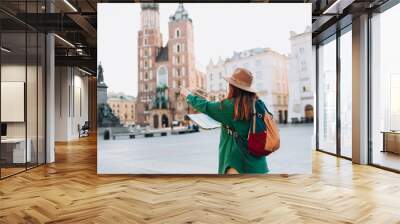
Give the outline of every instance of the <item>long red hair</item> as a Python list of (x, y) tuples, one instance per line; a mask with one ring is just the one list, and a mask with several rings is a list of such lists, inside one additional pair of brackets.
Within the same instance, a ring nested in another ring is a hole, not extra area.
[(246, 91), (229, 84), (228, 94), (226, 98), (224, 99), (233, 99), (234, 101), (234, 117), (233, 115), (234, 120), (249, 120), (251, 117), (253, 113), (253, 108), (252, 106), (254, 101), (258, 99), (257, 95), (254, 93)]

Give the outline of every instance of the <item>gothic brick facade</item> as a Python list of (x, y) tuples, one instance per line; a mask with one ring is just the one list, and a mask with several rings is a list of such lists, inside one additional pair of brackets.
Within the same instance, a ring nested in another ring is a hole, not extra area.
[[(145, 125), (149, 125), (156, 128), (163, 126), (169, 126), (174, 120), (183, 122), (185, 114), (192, 112), (187, 105), (185, 100), (179, 94), (179, 87), (186, 87), (191, 89), (198, 88), (204, 89), (204, 75), (196, 69), (195, 65), (193, 24), (182, 4), (180, 4), (174, 14), (169, 17), (168, 28), (168, 40), (166, 44), (163, 44), (162, 35), (160, 31), (159, 20), (159, 7), (157, 3), (141, 3), (141, 28), (138, 32), (138, 91), (136, 113), (137, 124)], [(162, 97), (168, 103), (164, 104), (155, 103), (157, 97)], [(163, 121), (154, 122), (154, 117), (164, 117)], [(160, 110), (165, 112), (160, 116)], [(169, 118), (167, 123), (165, 117)]]

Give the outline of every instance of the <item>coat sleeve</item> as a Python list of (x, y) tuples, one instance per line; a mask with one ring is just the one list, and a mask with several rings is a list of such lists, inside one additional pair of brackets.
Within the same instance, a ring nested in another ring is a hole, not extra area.
[(199, 96), (194, 95), (190, 93), (187, 97), (187, 101), (189, 105), (190, 105), (198, 111), (202, 113), (206, 114), (215, 120), (223, 124), (227, 124), (228, 120), (229, 120), (230, 114), (228, 110), (224, 110), (223, 106), (222, 108), (221, 106), (221, 102), (209, 101)]

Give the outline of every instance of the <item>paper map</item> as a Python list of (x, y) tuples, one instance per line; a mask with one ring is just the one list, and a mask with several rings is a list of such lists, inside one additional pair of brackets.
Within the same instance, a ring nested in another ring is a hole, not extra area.
[(200, 128), (207, 129), (213, 129), (218, 128), (222, 125), (221, 124), (207, 115), (200, 113), (196, 114), (191, 114), (187, 115), (193, 122), (200, 126)]

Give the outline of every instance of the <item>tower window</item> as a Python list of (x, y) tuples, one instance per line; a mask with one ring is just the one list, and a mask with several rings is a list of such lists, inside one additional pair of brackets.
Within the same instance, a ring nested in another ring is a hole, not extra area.
[(147, 38), (144, 38), (144, 45), (147, 45), (148, 43)]
[(181, 30), (177, 29), (175, 34), (176, 38), (179, 38), (180, 36), (180, 31)]
[(176, 52), (178, 52), (178, 54), (181, 50), (181, 46), (182, 45), (178, 44), (176, 46)]

